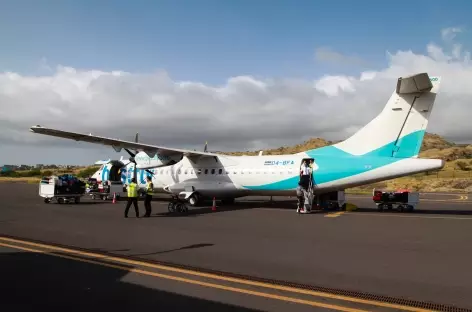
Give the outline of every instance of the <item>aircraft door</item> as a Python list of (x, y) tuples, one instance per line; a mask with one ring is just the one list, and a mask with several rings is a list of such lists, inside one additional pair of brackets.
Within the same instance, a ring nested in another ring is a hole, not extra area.
[(305, 158), (301, 160), (299, 173), (300, 177), (300, 182), (302, 182), (302, 186), (306, 188), (310, 188), (315, 184), (314, 173), (318, 168), (318, 167), (314, 161), (314, 158)]

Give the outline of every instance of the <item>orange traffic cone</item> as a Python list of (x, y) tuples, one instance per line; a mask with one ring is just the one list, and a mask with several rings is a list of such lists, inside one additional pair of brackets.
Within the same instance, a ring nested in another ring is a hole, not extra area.
[(116, 202), (116, 193), (114, 192), (113, 200), (112, 203), (115, 204)]
[(216, 200), (214, 196), (213, 200), (212, 211), (216, 211)]

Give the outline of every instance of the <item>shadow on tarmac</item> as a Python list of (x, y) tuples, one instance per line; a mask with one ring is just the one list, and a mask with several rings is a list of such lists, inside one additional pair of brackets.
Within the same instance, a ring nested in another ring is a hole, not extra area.
[[(53, 256), (27, 252), (1, 252), (0, 257), (0, 264), (2, 303), (5, 311), (31, 311), (40, 309), (44, 311), (48, 309), (64, 311), (79, 311), (105, 309), (109, 311), (125, 310), (130, 311), (146, 308), (151, 308), (158, 311), (246, 311), (258, 311), (249, 309), (146, 287), (120, 280), (130, 272), (124, 270), (106, 267), (97, 264), (85, 263)], [(149, 285), (149, 277), (135, 274), (128, 279), (138, 280), (144, 278)], [(119, 264), (129, 269), (134, 267)]]

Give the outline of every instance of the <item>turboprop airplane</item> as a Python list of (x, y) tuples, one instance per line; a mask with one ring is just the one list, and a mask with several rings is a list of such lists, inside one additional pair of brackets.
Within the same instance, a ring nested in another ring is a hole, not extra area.
[[(197, 205), (202, 199), (215, 197), (231, 203), (235, 198), (252, 195), (275, 196), (293, 196), (299, 182), (300, 164), (306, 160), (313, 160), (313, 192), (319, 199), (339, 190), (443, 168), (445, 163), (442, 159), (419, 159), (418, 156), (440, 84), (440, 77), (429, 77), (427, 73), (420, 73), (412, 76), (398, 78), (396, 88), (383, 109), (374, 119), (346, 140), (332, 145), (305, 151), (300, 153), (287, 155), (229, 156), (216, 153), (177, 149), (128, 141), (47, 128), (38, 125), (29, 129), (34, 133), (111, 146), (118, 152), (124, 148), (131, 156), (130, 161), (135, 163), (137, 169), (150, 170), (155, 188), (159, 191), (182, 197), (192, 205)], [(134, 149), (137, 153), (132, 153), (129, 149)]]

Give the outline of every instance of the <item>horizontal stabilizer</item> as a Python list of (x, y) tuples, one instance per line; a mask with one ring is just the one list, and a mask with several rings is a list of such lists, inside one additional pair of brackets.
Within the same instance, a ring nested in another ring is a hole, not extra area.
[(101, 165), (109, 163), (111, 160), (112, 159), (107, 159), (109, 160), (100, 160), (96, 162), (95, 161), (95, 165)]
[(396, 94), (407, 94), (427, 92), (431, 90), (433, 86), (431, 79), (427, 73), (421, 73), (408, 77), (404, 77), (398, 78), (396, 90)]

